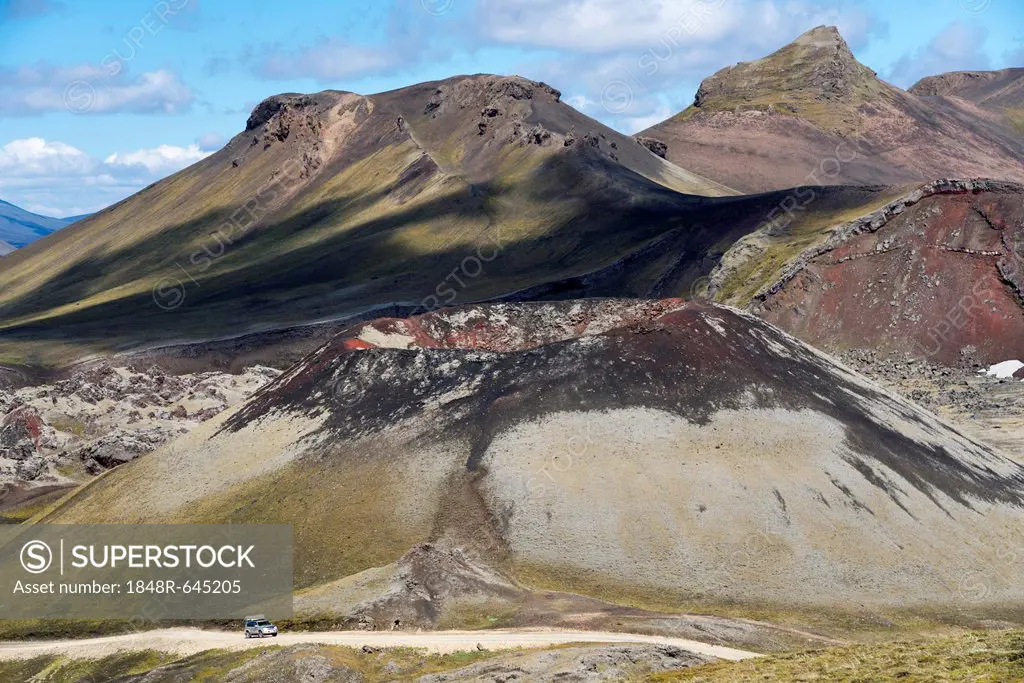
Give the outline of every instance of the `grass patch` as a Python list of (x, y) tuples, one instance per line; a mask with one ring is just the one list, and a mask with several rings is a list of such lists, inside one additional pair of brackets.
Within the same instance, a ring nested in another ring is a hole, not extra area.
[(402, 487), (391, 483), (394, 477), (385, 463), (348, 463), (343, 468), (329, 458), (325, 461), (296, 463), (206, 498), (187, 511), (186, 523), (293, 524), (295, 589), (310, 587), (357, 573), (368, 568), (387, 565), (399, 558), (412, 546), (428, 537), (430, 518), (410, 519), (395, 513), (401, 507), (393, 494)]
[[(837, 207), (823, 206), (830, 199), (820, 198), (811, 200), (808, 206), (795, 212), (791, 223), (777, 230), (777, 234), (769, 234), (764, 231), (752, 233), (750, 239), (760, 246), (759, 253), (737, 264), (733, 265), (716, 296), (716, 301), (741, 306), (746, 306), (760, 290), (779, 278), (788, 265), (806, 250), (824, 242), (836, 227), (878, 210), (904, 194), (907, 188), (900, 188), (895, 191), (882, 193), (867, 201), (857, 203), (851, 207), (841, 206)], [(785, 221), (786, 215), (781, 209), (777, 212), (779, 221)]]
[(749, 601), (729, 602), (657, 588), (622, 583), (607, 576), (577, 568), (516, 564), (513, 571), (519, 581), (530, 588), (574, 593), (599, 599), (616, 604), (657, 613), (701, 615), (759, 621), (782, 627), (794, 628), (837, 640), (869, 643), (890, 641), (896, 638), (931, 637), (959, 634), (970, 628), (978, 628), (982, 619), (998, 619), (1020, 624), (1023, 615), (1011, 609), (999, 614), (990, 613), (971, 615), (909, 609), (853, 607), (845, 608), (840, 605), (796, 605)]
[(80, 438), (86, 437), (87, 427), (83, 421), (64, 416), (57, 416), (50, 420), (51, 426), (58, 431), (72, 434)]
[(68, 489), (62, 488), (39, 496), (20, 504), (13, 505), (0, 512), (0, 524), (21, 524), (51, 508), (68, 493)]
[(49, 683), (77, 683), (83, 681), (108, 681), (127, 676), (143, 674), (173, 660), (173, 656), (153, 651), (138, 651), (140, 652), (120, 653), (97, 659), (72, 659), (55, 656), (44, 656), (26, 660), (0, 661), (0, 681), (45, 681)]
[(796, 681), (951, 681), (1024, 681), (1024, 630), (969, 633), (957, 636), (915, 641), (858, 645), (779, 655), (740, 662), (718, 663), (651, 675), (649, 681), (733, 682), (738, 683), (775, 680)]
[(1018, 134), (1024, 135), (1024, 107), (1005, 107), (1004, 112), (1011, 125)]
[(4, 661), (0, 662), (0, 680), (7, 681), (24, 681), (35, 680), (41, 672), (46, 671), (57, 659), (49, 656), (43, 656), (27, 660), (22, 660)]
[(512, 621), (518, 612), (520, 607), (506, 604), (472, 604), (470, 605), (458, 605), (444, 612), (435, 627), (440, 630), (454, 629), (469, 630), (479, 630), (493, 628), (501, 628), (512, 625)]
[(58, 640), (88, 638), (125, 634), (167, 627), (173, 625), (168, 622), (144, 622), (110, 619), (99, 620), (73, 619), (0, 619), (0, 641), (35, 640)]
[(250, 648), (238, 651), (212, 650), (185, 657), (178, 657), (152, 651), (124, 652), (98, 659), (75, 659), (47, 656), (25, 660), (0, 662), (0, 681), (38, 680), (50, 682), (105, 681), (125, 676), (148, 674), (147, 681), (188, 681), (218, 683), (225, 680), (248, 681), (278, 680), (282, 672), (316, 669), (329, 670), (338, 677), (330, 680), (364, 680), (369, 682), (413, 679), (423, 675), (448, 672), (494, 657), (498, 653), (489, 651), (466, 651), (444, 654), (428, 654), (412, 648), (392, 648), (371, 652), (340, 646), (299, 645), (287, 648), (275, 646)]

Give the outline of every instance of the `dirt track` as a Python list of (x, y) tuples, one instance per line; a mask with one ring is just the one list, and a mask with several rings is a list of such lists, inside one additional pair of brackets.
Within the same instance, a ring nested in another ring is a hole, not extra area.
[(0, 641), (0, 660), (25, 659), (50, 654), (57, 654), (75, 658), (97, 658), (126, 650), (156, 650), (185, 656), (212, 649), (238, 650), (251, 647), (284, 646), (309, 643), (355, 647), (415, 647), (437, 652), (447, 652), (475, 649), (479, 644), (488, 649), (504, 649), (549, 646), (575, 642), (602, 643), (633, 643), (669, 645), (696, 653), (733, 661), (759, 656), (757, 653), (707, 644), (687, 639), (611, 632), (521, 630), (405, 632), (370, 632), (362, 631), (282, 633), (278, 638), (246, 640), (240, 632), (209, 631), (191, 628), (176, 628), (150, 631), (134, 634), (74, 640), (24, 642)]

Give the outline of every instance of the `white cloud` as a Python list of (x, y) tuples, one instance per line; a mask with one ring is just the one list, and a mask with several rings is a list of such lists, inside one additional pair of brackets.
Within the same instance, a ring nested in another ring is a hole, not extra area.
[(627, 3), (616, 0), (481, 0), (475, 24), (482, 27), (483, 39), (560, 51), (557, 56), (524, 65), (520, 73), (555, 84), (573, 84), (573, 105), (582, 104), (585, 112), (625, 132), (632, 132), (662, 112), (672, 115), (689, 104), (701, 80), (722, 68), (743, 61), (759, 58), (785, 45), (805, 31), (822, 24), (838, 26), (850, 45), (857, 49), (885, 31), (885, 26), (850, 0), (834, 0), (819, 3), (802, 0), (637, 0)]
[(0, 67), (0, 115), (16, 116), (36, 114), (49, 111), (70, 111), (77, 114), (122, 112), (141, 113), (179, 113), (189, 109), (195, 98), (193, 92), (172, 71), (160, 70), (143, 73), (132, 79), (124, 70), (113, 76), (99, 66), (79, 65), (60, 67), (40, 63), (35, 65), (16, 67)]
[(108, 156), (104, 161), (107, 165), (129, 167), (133, 166), (142, 167), (154, 174), (169, 173), (179, 170), (208, 156), (213, 152), (202, 151), (196, 143), (184, 148), (165, 144), (151, 149), (142, 149), (125, 153), (115, 153)]
[(585, 112), (595, 107), (599, 104), (584, 95), (571, 95), (562, 98), (565, 103), (581, 112)]
[(984, 49), (988, 31), (984, 27), (957, 21), (949, 24), (927, 44), (900, 58), (891, 68), (888, 75), (891, 81), (903, 87), (909, 87), (924, 76), (935, 75), (945, 72), (989, 68), (990, 61)]
[(57, 207), (44, 204), (32, 203), (30, 202), (18, 205), (22, 208), (28, 211), (44, 216), (59, 218), (63, 218), (85, 214), (92, 213), (89, 209), (78, 207)]
[(221, 148), (225, 143), (224, 137), (219, 133), (211, 131), (200, 136), (195, 140), (201, 150), (208, 151), (215, 151)]
[(622, 131), (628, 134), (632, 134), (637, 133), (665, 120), (678, 112), (665, 105), (661, 104), (649, 112), (633, 116), (626, 115), (622, 117), (620, 127)]
[(60, 217), (97, 211), (134, 193), (146, 186), (209, 155), (195, 144), (184, 147), (169, 145), (126, 152), (116, 152), (103, 159), (96, 158), (70, 145), (41, 138), (16, 139), (0, 147), (0, 198), (33, 211)]
[(395, 65), (394, 51), (360, 46), (333, 39), (324, 39), (315, 44), (295, 52), (285, 50), (277, 46), (262, 48), (260, 58), (252, 64), (253, 72), (264, 78), (275, 80), (287, 80), (299, 78), (312, 78), (321, 82), (328, 82), (384, 70)]
[(618, 0), (481, 0), (479, 4), (480, 20), (476, 23), (484, 28), (490, 38), (507, 43), (600, 52), (645, 45), (658, 41), (670, 26), (692, 26), (695, 19), (712, 26), (713, 31), (721, 22), (724, 0), (688, 0), (681, 2), (670, 0), (636, 0), (627, 3)]
[(60, 142), (50, 141), (37, 137), (15, 140), (0, 148), (0, 174), (15, 173), (27, 176), (50, 175), (81, 175), (91, 172), (95, 167), (96, 161), (77, 148)]
[(736, 42), (763, 47), (794, 37), (802, 31), (821, 24), (837, 24), (851, 44), (858, 45), (880, 29), (872, 17), (856, 6), (840, 0), (829, 3), (790, 0), (783, 2), (772, 0), (616, 0), (479, 0), (477, 23), (489, 38), (506, 43), (604, 54), (627, 49), (685, 50), (704, 45), (730, 53)]

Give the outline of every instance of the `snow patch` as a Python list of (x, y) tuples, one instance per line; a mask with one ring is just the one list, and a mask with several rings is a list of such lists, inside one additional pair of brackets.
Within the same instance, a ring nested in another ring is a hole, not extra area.
[(750, 335), (762, 343), (771, 351), (779, 357), (788, 358), (793, 357), (786, 347), (768, 335), (764, 334), (760, 329), (752, 328), (748, 330)]
[(1008, 360), (990, 366), (984, 373), (988, 376), (993, 376), (1002, 379), (1011, 378), (1020, 369), (1024, 366), (1024, 362), (1017, 360)]
[(728, 335), (725, 329), (723, 321), (715, 317), (704, 315), (706, 316), (702, 316), (705, 322), (720, 335), (727, 338)]
[(382, 348), (410, 349), (415, 343), (415, 339), (412, 336), (400, 334), (390, 334), (382, 331), (370, 325), (365, 325), (359, 333), (358, 339)]

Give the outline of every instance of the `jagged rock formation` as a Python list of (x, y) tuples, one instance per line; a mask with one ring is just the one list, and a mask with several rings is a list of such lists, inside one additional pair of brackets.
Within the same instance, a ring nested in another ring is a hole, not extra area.
[[(1008, 117), (995, 117), (966, 102), (918, 95), (975, 91), (951, 78), (919, 84), (908, 93), (879, 80), (873, 71), (858, 62), (835, 27), (814, 28), (768, 57), (726, 68), (703, 81), (690, 108), (642, 133), (666, 141), (669, 160), (688, 163), (691, 169), (744, 192), (757, 192), (801, 185), (842, 184), (889, 185), (955, 177), (987, 177), (1024, 182), (1024, 138), (1021, 134), (1019, 110), (1010, 111)], [(978, 90), (992, 89), (990, 102), (1000, 101), (994, 92), (1011, 93), (1019, 108), (1019, 75), (1003, 74), (986, 81)]]
[[(718, 305), (663, 301), (594, 301), (481, 305), (353, 325), (242, 406), (97, 482), (47, 517), (50, 522), (287, 522), (295, 525), (297, 587), (311, 591), (393, 562), (424, 541), (461, 549), (471, 566), (491, 565), (485, 583), (493, 586), (497, 575), (601, 597), (649, 591), (660, 600), (825, 606), (916, 607), (1013, 612), (1024, 608), (1016, 572), (997, 571), (999, 548), (1019, 537), (1024, 519), (1024, 468), (754, 317)], [(989, 569), (981, 603), (957, 590), (964, 574)]]

